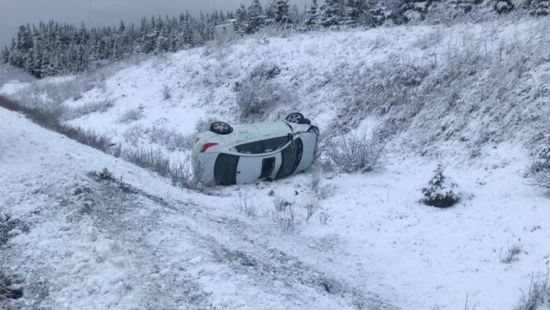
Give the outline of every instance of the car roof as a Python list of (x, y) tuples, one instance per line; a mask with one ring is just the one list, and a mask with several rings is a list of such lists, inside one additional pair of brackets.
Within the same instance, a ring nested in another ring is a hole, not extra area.
[(200, 135), (200, 137), (211, 142), (215, 142), (221, 144), (232, 144), (232, 145), (262, 140), (284, 136), (298, 130), (305, 125), (288, 123), (284, 121), (275, 121), (277, 122), (246, 124), (232, 126), (233, 130), (230, 134), (222, 135), (208, 131)]

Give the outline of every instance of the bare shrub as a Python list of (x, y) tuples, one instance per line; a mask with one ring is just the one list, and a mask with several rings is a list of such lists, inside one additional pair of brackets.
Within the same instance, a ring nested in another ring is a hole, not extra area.
[(305, 207), (306, 209), (306, 223), (309, 222), (309, 221), (318, 210), (320, 210), (319, 200), (312, 200), (311, 202), (307, 203)]
[(243, 193), (239, 193), (239, 194), (235, 201), (235, 205), (238, 211), (246, 216), (246, 217), (253, 218), (257, 217), (257, 209), (256, 204), (252, 203)]
[(25, 106), (19, 103), (0, 96), (0, 106), (12, 111), (23, 113), (34, 122), (43, 127), (57, 132), (64, 135), (69, 138), (104, 152), (108, 153), (113, 145), (109, 138), (106, 137), (91, 130), (85, 130), (78, 127), (72, 127), (62, 124), (61, 120), (66, 112), (62, 109), (51, 109), (45, 110), (38, 108)]
[(280, 198), (276, 198), (274, 201), (274, 210), (272, 214), (273, 221), (278, 228), (285, 232), (291, 232), (295, 230), (297, 225), (297, 221), (296, 217), (292, 203), (291, 203)]
[(421, 201), (426, 205), (435, 207), (440, 208), (445, 208), (450, 207), (456, 204), (460, 199), (460, 195), (456, 191), (458, 185), (450, 180), (444, 175), (444, 171), (442, 166), (438, 165), (431, 180), (429, 181), (428, 186), (422, 189), (423, 197)]
[(275, 64), (270, 62), (263, 62), (253, 68), (250, 74), (250, 79), (267, 80), (273, 79), (274, 78), (278, 76), (281, 72), (280, 68)]
[(0, 302), (11, 299), (18, 299), (23, 297), (23, 290), (24, 289), (15, 287), (10, 278), (0, 271)]
[(345, 99), (345, 103), (340, 106), (338, 113), (338, 117), (335, 121), (335, 127), (348, 130), (356, 126), (366, 117), (373, 114), (384, 115), (391, 114), (398, 125), (408, 121), (416, 115), (426, 101), (425, 95), (429, 90), (423, 85), (431, 70), (430, 64), (409, 59), (404, 59), (402, 55), (391, 54), (386, 61), (369, 66), (365, 65), (350, 69), (345, 67), (335, 69), (331, 74), (332, 83), (341, 90), (340, 96)]
[(91, 130), (85, 130), (81, 128), (68, 126), (60, 123), (60, 118), (64, 113), (57, 113), (24, 106), (16, 102), (0, 96), (0, 106), (12, 111), (23, 113), (33, 121), (39, 125), (57, 132), (64, 135), (69, 138), (89, 146), (116, 157), (120, 157), (132, 163), (149, 170), (163, 177), (169, 178), (175, 186), (197, 190), (201, 189), (203, 186), (200, 181), (200, 173), (193, 174), (191, 168), (189, 157), (182, 162), (172, 162), (169, 157), (159, 150), (139, 148), (124, 148), (120, 145), (112, 143), (110, 139)]
[(194, 140), (194, 136), (189, 136), (183, 135), (175, 130), (165, 128), (156, 126), (145, 128), (136, 125), (131, 127), (124, 132), (124, 141), (136, 147), (140, 144), (141, 140), (145, 140), (148, 144), (158, 144), (164, 146), (169, 152), (178, 151), (185, 151), (191, 149)]
[(171, 91), (171, 89), (166, 85), (164, 85), (162, 89), (162, 97), (164, 101), (168, 100), (172, 98)]
[(532, 276), (529, 287), (527, 291), (522, 291), (522, 295), (520, 299), (519, 303), (515, 310), (535, 310), (540, 309), (540, 306), (546, 303), (550, 303), (550, 287), (548, 284), (548, 272), (544, 279), (535, 279), (534, 275)]
[(96, 113), (104, 113), (115, 105), (112, 100), (104, 100), (87, 104), (68, 111), (65, 116), (65, 119), (73, 119), (81, 117), (89, 114)]
[(98, 133), (92, 130), (83, 129), (78, 127), (72, 127), (65, 125), (59, 125), (59, 127), (53, 129), (56, 131), (74, 140), (106, 153), (110, 153), (111, 149), (114, 145), (108, 137)]
[(173, 185), (197, 191), (204, 190), (205, 186), (201, 181), (202, 177), (202, 171), (199, 167), (193, 172), (190, 162), (189, 157), (185, 160), (172, 165), (170, 176)]
[(0, 246), (6, 244), (9, 238), (9, 233), (13, 228), (13, 226), (11, 222), (11, 217), (5, 214), (0, 214)]
[(550, 190), (550, 147), (543, 147), (537, 154), (534, 158), (532, 164), (530, 168), (530, 173), (533, 177), (536, 183), (540, 186)]
[(189, 154), (183, 161), (173, 161), (165, 154), (160, 150), (141, 148), (128, 148), (120, 151), (122, 158), (138, 166), (151, 171), (163, 177), (170, 179), (173, 185), (194, 190), (199, 190), (203, 188), (203, 185), (200, 181), (200, 173), (198, 172), (194, 174), (190, 163)]
[(361, 173), (370, 172), (380, 168), (383, 164), (381, 160), (384, 151), (385, 145), (377, 139), (374, 135), (370, 138), (365, 135), (358, 137), (354, 135), (350, 135), (339, 139), (334, 139), (327, 143), (325, 151), (326, 154), (331, 163), (340, 171), (348, 173), (361, 172)]
[(467, 294), (466, 297), (464, 308), (464, 310), (476, 310), (477, 308), (477, 304), (473, 303), (475, 304), (471, 305), (471, 300), (470, 302), (469, 294)]
[(138, 120), (144, 117), (143, 108), (144, 107), (137, 107), (139, 108), (130, 109), (125, 112), (119, 117), (117, 121), (120, 123), (126, 124), (137, 121)]
[(327, 211), (322, 211), (318, 213), (318, 218), (321, 225), (327, 225), (330, 219), (330, 216)]
[(522, 246), (519, 244), (514, 244), (507, 249), (505, 256), (500, 259), (500, 262), (506, 264), (510, 264), (519, 260), (519, 258), (518, 257), (522, 250)]
[(314, 169), (311, 175), (310, 186), (310, 190), (313, 197), (313, 198), (317, 199), (322, 200), (326, 199), (332, 195), (334, 191), (334, 188), (328, 185), (323, 184), (322, 179), (321, 171), (318, 169)]
[(161, 176), (165, 177), (169, 177), (171, 173), (171, 166), (170, 159), (163, 154), (162, 151), (153, 149), (138, 148), (136, 149), (128, 149), (123, 152), (123, 158), (141, 167), (155, 172)]
[(66, 77), (41, 80), (37, 80), (32, 83), (28, 87), (13, 94), (13, 98), (26, 104), (30, 104), (34, 107), (49, 107), (61, 105), (66, 101), (71, 99), (76, 100), (80, 99), (85, 92), (95, 88), (102, 89), (106, 78), (105, 74), (96, 73), (90, 72), (90, 73), (79, 75), (75, 77), (65, 78)]
[(152, 143), (157, 143), (166, 147), (170, 151), (183, 151), (191, 149), (194, 141), (194, 136), (186, 136), (181, 134), (175, 130), (167, 129), (160, 127), (155, 126), (146, 131), (149, 136), (149, 141)]
[(288, 101), (288, 92), (278, 83), (273, 79), (280, 73), (280, 69), (275, 65), (263, 63), (254, 68), (247, 78), (242, 81), (235, 84), (234, 89), (236, 94), (237, 104), (241, 111), (241, 117), (244, 119), (255, 116), (259, 117), (263, 116), (265, 112), (279, 104)]

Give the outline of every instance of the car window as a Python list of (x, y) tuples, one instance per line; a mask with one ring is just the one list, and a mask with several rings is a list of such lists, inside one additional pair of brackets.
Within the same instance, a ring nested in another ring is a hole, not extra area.
[(239, 156), (231, 155), (222, 153), (218, 157), (215, 163), (214, 171), (215, 183), (219, 185), (231, 185), (236, 184), (237, 168), (239, 160)]
[(275, 151), (283, 147), (289, 142), (291, 138), (285, 136), (283, 137), (279, 137), (262, 141), (264, 150), (266, 153)]
[(276, 176), (277, 180), (278, 179), (284, 178), (290, 175), (295, 171), (299, 164), (301, 160), (303, 152), (303, 141), (299, 138), (295, 140), (281, 152), (282, 158), (282, 163), (280, 168)]
[(243, 144), (236, 147), (237, 151), (241, 153), (250, 154), (257, 154), (264, 153), (261, 141), (257, 141), (259, 142), (255, 142)]
[(259, 154), (272, 152), (277, 150), (285, 146), (289, 142), (291, 138), (286, 136), (282, 136), (284, 137), (279, 137), (243, 144), (236, 146), (237, 151), (241, 153), (250, 154)]

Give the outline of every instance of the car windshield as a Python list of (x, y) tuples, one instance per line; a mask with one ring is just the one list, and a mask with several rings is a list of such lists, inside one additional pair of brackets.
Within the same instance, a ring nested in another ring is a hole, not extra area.
[(290, 140), (291, 142), (291, 137), (285, 136), (281, 136), (283, 137), (278, 137), (259, 141), (243, 144), (236, 146), (237, 151), (241, 153), (248, 154), (259, 154), (272, 152), (280, 149), (286, 145)]

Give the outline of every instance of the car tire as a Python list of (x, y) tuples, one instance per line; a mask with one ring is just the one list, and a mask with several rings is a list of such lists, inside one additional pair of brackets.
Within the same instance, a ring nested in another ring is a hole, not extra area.
[(218, 121), (219, 122), (215, 122), (210, 125), (210, 131), (216, 133), (216, 134), (225, 135), (230, 134), (233, 130), (233, 128), (228, 124), (224, 122)]
[(288, 122), (291, 123), (295, 123), (302, 124), (305, 118), (303, 114), (299, 113), (291, 113), (284, 119)]

